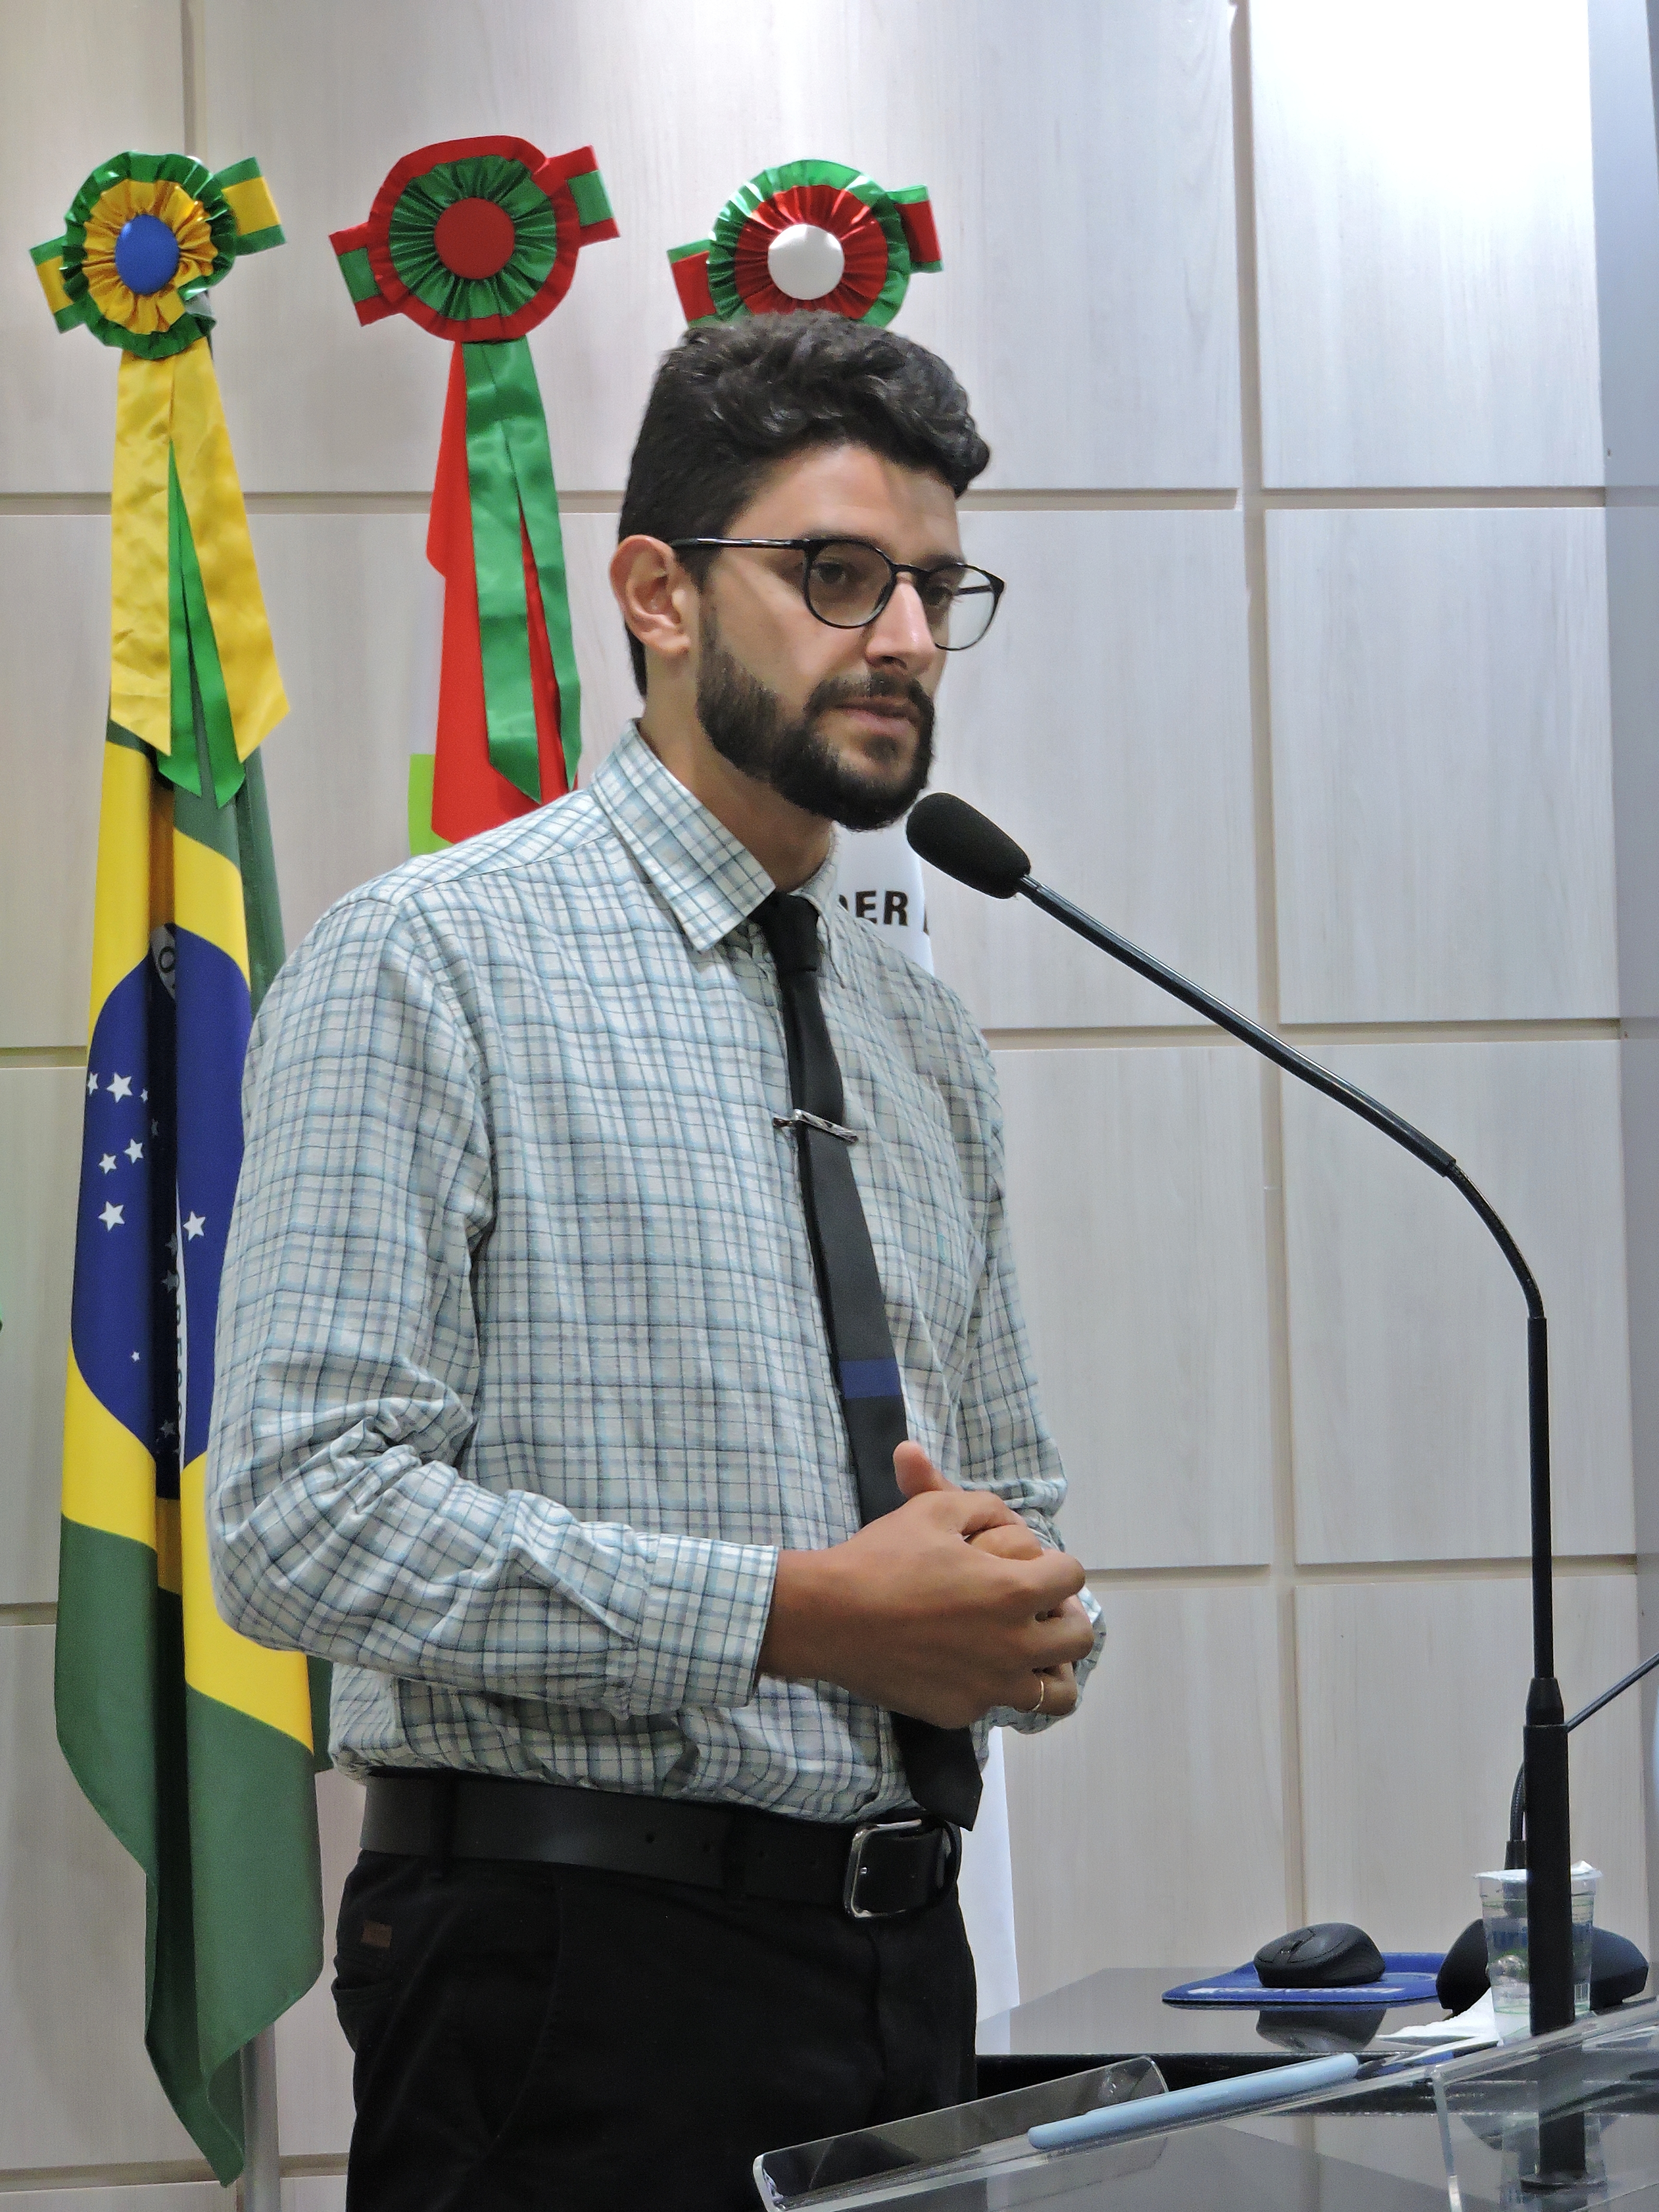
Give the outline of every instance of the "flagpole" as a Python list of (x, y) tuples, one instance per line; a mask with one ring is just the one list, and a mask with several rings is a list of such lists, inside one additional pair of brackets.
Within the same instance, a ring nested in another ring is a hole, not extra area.
[(240, 2053), (244, 2122), (245, 2162), (240, 2191), (240, 2212), (281, 2212), (281, 2181), (279, 2148), (276, 2040), (274, 2026), (267, 2027), (242, 2048)]

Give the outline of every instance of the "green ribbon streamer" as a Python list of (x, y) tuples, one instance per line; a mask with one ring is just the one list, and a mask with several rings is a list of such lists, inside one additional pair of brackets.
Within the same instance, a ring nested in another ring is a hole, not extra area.
[(466, 385), (466, 439), (489, 757), (495, 769), (534, 801), (542, 797), (532, 678), (520, 520), (528, 536), (541, 593), (559, 700), (560, 730), (568, 781), (573, 783), (580, 752), (580, 685), (574, 657), (561, 526), (544, 411), (527, 342), (520, 338), (503, 343), (466, 343), (462, 347)]
[(192, 690), (198, 696), (204, 719), (215, 802), (221, 807), (229, 803), (244, 783), (246, 770), (237, 754), (231, 712), (191, 527), (173, 457), (169, 455), (168, 570), (171, 753), (155, 757), (159, 772), (177, 787), (200, 796), (201, 786)]

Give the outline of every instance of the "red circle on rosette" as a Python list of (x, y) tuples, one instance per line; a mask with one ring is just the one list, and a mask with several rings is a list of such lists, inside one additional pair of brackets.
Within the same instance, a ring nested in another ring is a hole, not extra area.
[[(465, 140), (437, 143), (404, 155), (388, 173), (377, 194), (366, 225), (366, 249), (379, 292), (388, 305), (440, 337), (457, 343), (498, 343), (526, 335), (552, 313), (570, 289), (580, 243), (580, 218), (568, 179), (529, 142), (503, 136), (483, 136)], [(390, 215), (406, 183), (433, 167), (466, 158), (494, 154), (520, 161), (555, 210), (558, 242), (556, 260), (538, 292), (514, 314), (460, 319), (442, 316), (410, 290), (398, 275), (389, 250)]]
[[(751, 313), (817, 311), (837, 313), (853, 319), (861, 319), (880, 294), (888, 272), (889, 250), (886, 234), (874, 213), (854, 194), (824, 184), (793, 186), (770, 196), (746, 219), (732, 251), (732, 276), (742, 301)], [(842, 278), (833, 290), (816, 299), (800, 301), (782, 292), (771, 280), (767, 256), (775, 237), (797, 223), (807, 223), (832, 233), (842, 245), (845, 258)]]
[(496, 203), (481, 197), (469, 197), (454, 202), (439, 217), (433, 233), (433, 246), (440, 260), (453, 273), (467, 280), (485, 280), (496, 275), (511, 259), (517, 239), (511, 216)]

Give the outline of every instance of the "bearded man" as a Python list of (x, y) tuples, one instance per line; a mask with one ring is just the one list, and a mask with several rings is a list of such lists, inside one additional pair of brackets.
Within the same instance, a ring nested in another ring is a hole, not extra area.
[(989, 1726), (1045, 1727), (1073, 1708), (1097, 1613), (1053, 1525), (1065, 1483), (1036, 1401), (1004, 1219), (1000, 1127), (990, 1059), (960, 1000), (836, 902), (833, 830), (895, 821), (925, 786), (945, 655), (982, 637), (1004, 587), (963, 559), (955, 502), (989, 459), (956, 380), (937, 357), (891, 333), (810, 313), (694, 331), (660, 365), (635, 448), (611, 572), (645, 703), (588, 789), (360, 888), (325, 915), (269, 992), (248, 1056), (246, 1160), (223, 1280), (208, 1512), (218, 1604), (243, 1634), (333, 1661), (332, 1756), (368, 1784), (362, 1850), (340, 1909), (336, 2003), (356, 2058), (350, 2212), (749, 2205), (755, 2154), (973, 2095), (974, 1978), (953, 1886)]

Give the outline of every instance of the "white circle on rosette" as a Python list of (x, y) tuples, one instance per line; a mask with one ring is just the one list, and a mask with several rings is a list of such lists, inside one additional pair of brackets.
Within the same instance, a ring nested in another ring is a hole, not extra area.
[(846, 258), (839, 239), (822, 227), (802, 222), (792, 225), (774, 236), (768, 251), (769, 274), (775, 288), (791, 298), (803, 301), (820, 299), (834, 290), (842, 279)]

